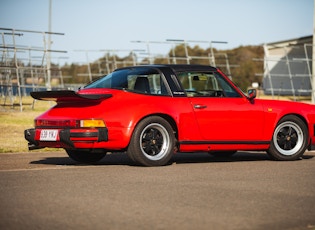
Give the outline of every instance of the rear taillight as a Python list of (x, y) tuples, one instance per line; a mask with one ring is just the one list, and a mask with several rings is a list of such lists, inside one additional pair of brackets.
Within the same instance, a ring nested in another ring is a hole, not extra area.
[(36, 119), (35, 122), (35, 127), (39, 128), (42, 127), (53, 127), (57, 128), (57, 127), (61, 128), (65, 127), (74, 128), (91, 128), (106, 127), (105, 123), (103, 120), (99, 119), (95, 119), (75, 120), (52, 120)]
[(76, 120), (46, 120), (39, 119), (35, 120), (35, 127), (78, 127), (78, 123), (80, 123)]

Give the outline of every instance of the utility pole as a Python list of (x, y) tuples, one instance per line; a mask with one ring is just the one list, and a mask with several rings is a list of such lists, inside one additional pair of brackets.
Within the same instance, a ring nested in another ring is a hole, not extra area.
[(51, 90), (51, 29), (52, 5), (52, 0), (49, 0), (49, 11), (48, 28), (48, 43), (46, 51), (47, 53), (47, 60), (46, 58), (47, 66), (47, 80), (46, 84), (47, 90)]

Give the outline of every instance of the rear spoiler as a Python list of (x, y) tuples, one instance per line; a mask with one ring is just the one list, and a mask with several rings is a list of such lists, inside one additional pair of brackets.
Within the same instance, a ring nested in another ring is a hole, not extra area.
[(112, 94), (79, 94), (74, 91), (68, 90), (62, 90), (58, 91), (41, 91), (31, 92), (30, 94), (33, 98), (38, 100), (53, 101), (59, 102), (60, 101), (68, 101), (87, 100), (93, 100), (106, 99), (112, 97)]

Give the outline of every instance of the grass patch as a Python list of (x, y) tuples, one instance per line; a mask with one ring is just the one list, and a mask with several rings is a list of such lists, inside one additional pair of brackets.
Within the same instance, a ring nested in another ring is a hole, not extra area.
[(0, 153), (17, 152), (23, 152), (28, 151), (28, 147), (27, 142), (24, 138), (24, 130), (30, 128), (34, 127), (34, 119), (56, 103), (44, 101), (37, 101), (33, 104), (34, 100), (30, 97), (25, 97), (22, 99), (23, 107), (22, 113), (20, 109), (19, 103), (15, 102), (9, 105), (2, 102), (1, 101), (0, 110)]

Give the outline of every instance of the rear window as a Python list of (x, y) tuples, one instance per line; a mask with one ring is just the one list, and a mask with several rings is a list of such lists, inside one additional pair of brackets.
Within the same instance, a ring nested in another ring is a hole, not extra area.
[(148, 94), (155, 95), (169, 95), (162, 76), (160, 72), (155, 69), (149, 68), (131, 68), (129, 69), (124, 69), (115, 71), (108, 75), (103, 77), (96, 81), (84, 87), (85, 88), (103, 88), (118, 89), (132, 91), (138, 93)]

